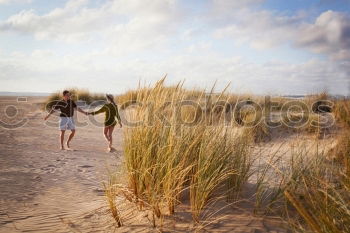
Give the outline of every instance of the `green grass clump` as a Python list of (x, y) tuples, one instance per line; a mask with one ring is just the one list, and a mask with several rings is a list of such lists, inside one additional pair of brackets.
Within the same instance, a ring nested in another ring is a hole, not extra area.
[(189, 98), (200, 106), (203, 101), (202, 94), (185, 90), (181, 84), (171, 88), (164, 87), (164, 78), (145, 94), (144, 89), (140, 89), (140, 93), (136, 94), (136, 99), (144, 104), (125, 114), (130, 119), (138, 120), (153, 118), (152, 109), (166, 117), (166, 122), (156, 118), (145, 124), (128, 128), (124, 132), (124, 152), (129, 186), (138, 201), (140, 208), (147, 207), (151, 209), (156, 217), (161, 218), (166, 213), (173, 214), (181, 200), (189, 200), (193, 219), (197, 222), (201, 221), (201, 212), (216, 199), (214, 193), (220, 189), (225, 188), (223, 198), (229, 195), (237, 195), (247, 178), (251, 163), (248, 140), (243, 139), (243, 135), (234, 133), (223, 125), (214, 127), (206, 124), (205, 115), (198, 107), (183, 107), (180, 112), (178, 103)]

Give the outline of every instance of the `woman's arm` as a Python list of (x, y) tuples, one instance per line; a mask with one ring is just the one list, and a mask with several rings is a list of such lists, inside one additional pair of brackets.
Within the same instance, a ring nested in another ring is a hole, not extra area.
[(93, 115), (94, 115), (102, 113), (106, 111), (106, 109), (105, 105), (103, 106), (98, 110), (93, 112), (88, 113), (88, 114)]

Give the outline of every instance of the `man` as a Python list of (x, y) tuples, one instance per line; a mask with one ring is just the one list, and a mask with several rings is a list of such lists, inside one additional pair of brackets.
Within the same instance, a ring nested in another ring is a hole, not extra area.
[(64, 143), (64, 139), (65, 131), (67, 130), (71, 130), (71, 134), (70, 134), (66, 143), (67, 149), (70, 150), (70, 143), (75, 134), (75, 126), (73, 117), (75, 108), (80, 112), (86, 115), (87, 115), (87, 113), (81, 109), (77, 107), (76, 103), (72, 100), (71, 99), (71, 95), (69, 91), (65, 90), (63, 92), (63, 99), (57, 102), (44, 119), (47, 120), (50, 116), (51, 114), (57, 110), (60, 110), (60, 122), (59, 120), (60, 136), (61, 150), (65, 150)]

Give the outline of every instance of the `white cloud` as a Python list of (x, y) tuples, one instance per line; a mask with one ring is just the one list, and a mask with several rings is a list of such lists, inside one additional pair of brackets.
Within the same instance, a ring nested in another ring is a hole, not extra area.
[(311, 24), (303, 25), (298, 35), (297, 41), (297, 45), (307, 48), (317, 53), (322, 53), (329, 54), (332, 58), (337, 59), (350, 59), (350, 16), (343, 13), (336, 12), (332, 11), (326, 11), (319, 16), (315, 21), (315, 23)]
[(82, 15), (77, 15), (80, 7), (84, 6), (87, 1), (83, 0), (72, 0), (67, 2), (66, 6), (63, 8), (57, 8), (48, 13), (44, 15), (37, 15), (34, 10), (24, 10), (19, 13), (14, 15), (10, 17), (5, 21), (0, 23), (0, 31), (10, 31), (22, 33), (32, 34), (38, 39), (58, 39), (69, 40), (74, 39), (80, 34), (86, 30), (91, 22), (88, 17), (82, 17)]
[(33, 1), (31, 0), (0, 0), (0, 5), (3, 4), (20, 3), (29, 3)]
[(265, 1), (266, 0), (244, 0), (240, 1), (224, 0), (211, 0), (210, 5), (210, 7), (214, 13), (222, 14), (226, 15), (231, 13), (232, 14), (235, 10), (243, 8), (248, 8), (255, 5), (259, 5), (261, 3)]
[[(37, 92), (77, 85), (98, 91), (121, 92), (128, 88), (133, 88), (140, 78), (152, 82), (168, 73), (171, 81), (186, 79), (188, 84), (197, 87), (197, 84), (211, 86), (217, 79), (223, 85), (231, 81), (237, 90), (261, 93), (307, 93), (319, 91), (328, 86), (331, 91), (346, 94), (347, 90), (345, 86), (350, 75), (349, 28), (348, 16), (343, 13), (331, 12), (324, 12), (313, 22), (309, 22), (304, 14), (287, 15), (274, 11), (264, 10), (256, 6), (264, 0), (231, 1), (227, 0), (213, 0), (210, 5), (210, 9), (194, 16), (180, 6), (177, 0), (110, 0), (97, 7), (89, 7), (89, 0), (70, 0), (64, 7), (55, 9), (41, 16), (33, 10), (25, 10), (8, 18), (0, 23), (0, 34), (8, 32), (31, 35), (38, 40), (54, 41), (61, 46), (68, 48), (78, 46), (83, 48), (81, 52), (57, 53), (59, 49), (47, 50), (34, 50), (30, 54), (18, 53), (8, 54), (0, 53), (0, 77), (2, 89), (14, 86), (25, 89), (32, 83), (36, 83)], [(230, 57), (216, 49), (220, 46), (219, 38), (230, 38), (237, 43), (246, 43), (257, 49), (266, 49), (288, 43), (300, 48), (327, 55), (334, 59), (324, 61), (313, 59), (304, 63), (292, 64), (280, 61), (261, 64), (245, 60), (244, 54), (235, 54)], [(146, 59), (145, 53), (151, 53), (158, 60)], [(169, 46), (171, 40), (175, 41), (173, 47)], [(169, 56), (161, 56), (169, 50)]]
[(153, 46), (162, 45), (169, 35), (176, 32), (177, 25), (182, 22), (183, 16), (175, 0), (116, 0), (108, 1), (100, 7), (92, 8), (87, 7), (88, 0), (71, 0), (62, 8), (57, 8), (46, 14), (42, 15), (38, 15), (32, 10), (26, 10), (10, 17), (7, 20), (0, 23), (0, 33), (6, 31), (30, 34), (34, 35), (36, 39), (43, 40), (55, 40), (69, 42), (76, 42), (80, 43), (90, 41), (104, 42), (110, 51), (116, 53), (131, 51), (135, 51)]
[[(184, 22), (189, 24), (191, 20), (179, 5), (177, 0), (111, 0), (97, 8), (87, 8), (89, 0), (71, 0), (62, 8), (57, 8), (44, 15), (38, 15), (32, 10), (26, 10), (10, 17), (6, 21), (0, 22), (0, 32), (9, 31), (32, 34), (39, 40), (57, 40), (71, 42), (103, 41), (107, 46), (106, 50), (111, 53), (120, 54), (164, 45), (173, 34), (182, 33), (184, 38), (192, 38), (192, 33), (199, 30), (195, 28), (188, 28), (182, 31), (179, 29)], [(350, 17), (343, 13), (328, 11), (323, 13), (312, 23), (306, 23), (306, 13), (298, 13), (292, 16), (274, 11), (264, 10), (258, 7), (263, 0), (234, 1), (226, 0), (212, 0), (210, 5), (211, 9), (206, 15), (207, 19), (200, 18), (209, 24), (204, 32), (212, 32), (215, 38), (222, 38), (226, 37), (233, 38), (236, 43), (247, 43), (255, 49), (266, 49), (285, 44), (291, 43), (298, 47), (304, 48), (316, 53), (323, 53), (335, 59), (350, 59)]]
[[(237, 43), (247, 43), (252, 47), (256, 49), (267, 49), (287, 43), (294, 38), (298, 28), (305, 18), (305, 16), (302, 12), (292, 16), (279, 12), (262, 9), (258, 7), (249, 7), (245, 6), (237, 7), (228, 7), (224, 10), (218, 11), (214, 9), (223, 8), (221, 5), (215, 6), (217, 4), (215, 0), (213, 0), (214, 10), (209, 13), (215, 21), (212, 21), (214, 30), (214, 37), (221, 38), (228, 37), (233, 39)], [(254, 2), (262, 2), (257, 0)]]
[(254, 48), (261, 49), (265, 49), (280, 45), (288, 42), (295, 32), (295, 28), (300, 21), (301, 16), (290, 17), (282, 15), (276, 15), (272, 12), (264, 10), (238, 9), (235, 14), (231, 14), (225, 21), (225, 25), (221, 27), (219, 26), (214, 32), (215, 37), (229, 37), (234, 38), (236, 42), (250, 44)]
[[(286, 44), (292, 44), (297, 47), (306, 49), (315, 53), (324, 54), (333, 59), (346, 60), (350, 60), (350, 15), (343, 13), (331, 11), (322, 12), (313, 22), (309, 24), (306, 12), (300, 12), (293, 15), (285, 15), (279, 12), (260, 9), (255, 9), (247, 7), (241, 7), (233, 11), (229, 6), (226, 10), (216, 15), (214, 29), (214, 35), (218, 38), (228, 37), (233, 38), (235, 42), (242, 43), (247, 43), (252, 47), (258, 49), (266, 49)], [(217, 20), (218, 16), (222, 20)]]
[(267, 49), (287, 42), (295, 30), (296, 25), (302, 20), (303, 16), (301, 13), (291, 17), (275, 11), (266, 10), (261, 8), (261, 4), (264, 0), (231, 1), (227, 0), (211, 0), (211, 9), (208, 13), (209, 18), (208, 19), (214, 30), (214, 36), (217, 38), (232, 38), (234, 42), (238, 44), (245, 43), (256, 49)]
[[(205, 87), (210, 88), (216, 80), (220, 80), (218, 88), (222, 88), (231, 81), (232, 90), (240, 92), (252, 92), (258, 94), (270, 93), (275, 94), (297, 94), (312, 93), (323, 90), (326, 86), (330, 92), (344, 94), (348, 93), (345, 85), (348, 75), (336, 62), (313, 60), (298, 64), (291, 64), (283, 62), (271, 62), (263, 64), (251, 63), (242, 58), (224, 58), (219, 55), (208, 54), (199, 56), (195, 54), (175, 56), (156, 62), (138, 59), (116, 61), (109, 56), (98, 54), (88, 54), (76, 56), (62, 56), (46, 50), (36, 51), (28, 55), (18, 53), (10, 55), (0, 59), (0, 78), (3, 89), (10, 90), (14, 86), (27, 91), (28, 87), (37, 89), (31, 91), (43, 91), (48, 90), (53, 91), (60, 88), (76, 86), (78, 82), (80, 87), (87, 88), (94, 91), (122, 92), (130, 88), (134, 88), (140, 79), (151, 83), (161, 78), (165, 73), (169, 74), (169, 82), (174, 83), (186, 79), (186, 85), (192, 87)], [(35, 86), (31, 85), (36, 82)]]

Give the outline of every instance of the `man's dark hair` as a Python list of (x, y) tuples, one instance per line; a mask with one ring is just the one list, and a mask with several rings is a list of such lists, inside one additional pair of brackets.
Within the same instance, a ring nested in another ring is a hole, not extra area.
[(64, 90), (63, 92), (63, 96), (64, 96), (70, 92), (68, 90)]

